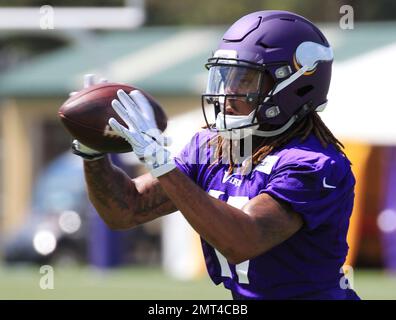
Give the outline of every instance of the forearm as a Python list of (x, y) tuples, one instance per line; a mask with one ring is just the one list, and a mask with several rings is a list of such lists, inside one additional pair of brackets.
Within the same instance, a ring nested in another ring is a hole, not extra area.
[(190, 179), (178, 170), (174, 170), (163, 176), (158, 178), (163, 188), (169, 197), (191, 225), (204, 239), (218, 250), (231, 262), (238, 260), (241, 252), (248, 252), (252, 248), (246, 244), (254, 242), (258, 235), (258, 230), (253, 218), (241, 210), (233, 207), (209, 195), (199, 187)]
[(147, 179), (145, 175), (136, 179), (131, 179), (125, 172), (112, 164), (108, 157), (94, 161), (84, 161), (84, 169), (89, 198), (92, 203), (101, 217), (108, 226), (113, 229), (128, 229), (174, 211), (175, 209), (172, 203), (165, 195), (158, 182), (151, 178)]
[(94, 161), (84, 161), (84, 170), (89, 199), (96, 209), (98, 213), (107, 225), (112, 228), (116, 228), (121, 225), (128, 226), (133, 226), (133, 209), (132, 205), (133, 199), (133, 193), (137, 191), (131, 180), (124, 172), (112, 164), (107, 156), (102, 159)]

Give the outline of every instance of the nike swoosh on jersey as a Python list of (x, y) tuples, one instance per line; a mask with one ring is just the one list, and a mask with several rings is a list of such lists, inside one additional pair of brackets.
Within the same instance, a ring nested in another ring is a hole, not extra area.
[(324, 188), (328, 188), (335, 189), (336, 187), (337, 186), (328, 185), (326, 182), (326, 177), (324, 177), (323, 180), (323, 186)]

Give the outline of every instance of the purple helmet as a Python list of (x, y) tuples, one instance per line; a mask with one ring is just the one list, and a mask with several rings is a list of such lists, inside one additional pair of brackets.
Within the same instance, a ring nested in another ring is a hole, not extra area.
[[(277, 130), (267, 131), (262, 131), (264, 136), (273, 136), (282, 133), (294, 123), (312, 111), (321, 111), (325, 107), (330, 83), (333, 54), (331, 47), (322, 32), (312, 23), (299, 15), (285, 11), (259, 11), (245, 16), (234, 23), (225, 33), (213, 57), (209, 58), (206, 66), (209, 70), (209, 75), (206, 93), (202, 95), (202, 105), (206, 121), (210, 124), (208, 113), (208, 106), (215, 109), (214, 116), (216, 124), (212, 128), (218, 131), (226, 131), (232, 129), (252, 128), (256, 129), (263, 123), (278, 126)], [(247, 116), (226, 115), (223, 108), (227, 99), (241, 99), (250, 104), (254, 107), (253, 112)], [(273, 79), (270, 90), (263, 91), (268, 74)], [(236, 91), (230, 87), (237, 87)]]

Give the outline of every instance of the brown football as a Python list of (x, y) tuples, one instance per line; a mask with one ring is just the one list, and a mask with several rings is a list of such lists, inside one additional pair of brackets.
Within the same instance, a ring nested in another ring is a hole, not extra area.
[[(112, 117), (116, 119), (120, 124), (125, 125), (125, 124), (114, 110), (111, 105), (112, 100), (117, 98), (117, 91), (121, 89), (128, 93), (138, 88), (127, 85), (114, 83), (106, 83), (92, 86), (82, 90), (65, 101), (59, 110), (58, 114), (62, 123), (72, 137), (78, 140), (83, 144), (98, 151), (108, 153), (120, 153), (132, 151), (130, 144), (116, 134), (108, 124), (108, 120)], [(150, 102), (153, 107), (156, 122), (160, 130), (163, 131), (167, 128), (167, 116), (162, 108), (151, 96), (140, 89), (137, 89), (143, 93)]]

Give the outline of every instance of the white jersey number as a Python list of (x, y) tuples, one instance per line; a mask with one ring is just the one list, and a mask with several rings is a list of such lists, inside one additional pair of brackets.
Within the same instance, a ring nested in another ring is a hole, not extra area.
[[(249, 260), (240, 263), (235, 265), (237, 276), (238, 274), (238, 282), (242, 284), (249, 284), (248, 274), (249, 264)], [(231, 270), (227, 260), (221, 253), (214, 249), (217, 257), (219, 261), (221, 269), (221, 275), (225, 277), (232, 277)], [(237, 196), (229, 196), (227, 202), (230, 205), (239, 209), (240, 209), (249, 201), (249, 197)], [(209, 190), (208, 194), (217, 199), (221, 196), (224, 192), (216, 190)]]

